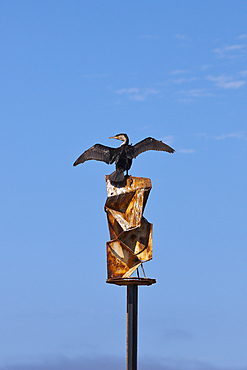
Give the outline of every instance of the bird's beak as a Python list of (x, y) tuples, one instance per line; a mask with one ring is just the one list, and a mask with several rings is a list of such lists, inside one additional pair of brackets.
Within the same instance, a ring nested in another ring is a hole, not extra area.
[(113, 136), (115, 137), (109, 137), (109, 140), (111, 138), (118, 139), (118, 136)]

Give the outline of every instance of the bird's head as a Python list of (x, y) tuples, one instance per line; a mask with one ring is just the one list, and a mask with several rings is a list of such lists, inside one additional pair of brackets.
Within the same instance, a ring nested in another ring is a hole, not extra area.
[(111, 138), (117, 139), (123, 141), (123, 144), (120, 145), (124, 145), (127, 144), (128, 146), (129, 140), (129, 139), (127, 135), (128, 134), (126, 134), (120, 133), (122, 134), (118, 134), (113, 137), (108, 137)]

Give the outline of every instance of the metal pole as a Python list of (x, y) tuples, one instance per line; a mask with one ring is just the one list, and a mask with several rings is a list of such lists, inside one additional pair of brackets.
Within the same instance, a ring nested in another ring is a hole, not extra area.
[(138, 284), (128, 284), (127, 287), (127, 342), (127, 346), (126, 350), (127, 354), (126, 359), (126, 370), (137, 370), (137, 324), (138, 318), (137, 320), (138, 308)]

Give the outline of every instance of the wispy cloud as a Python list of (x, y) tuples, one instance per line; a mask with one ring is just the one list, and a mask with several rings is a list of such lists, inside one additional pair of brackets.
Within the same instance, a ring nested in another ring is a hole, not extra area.
[(201, 89), (196, 89), (184, 90), (180, 91), (180, 94), (188, 98), (208, 97), (210, 97), (214, 96), (214, 94), (212, 92), (205, 88), (199, 88)]
[(224, 58), (222, 57), (232, 58), (236, 58), (242, 55), (245, 51), (246, 45), (244, 44), (237, 44), (233, 45), (229, 45), (221, 47), (214, 49), (214, 51), (219, 57)]
[(215, 96), (215, 94), (211, 91), (209, 89), (203, 88), (199, 88), (197, 89), (193, 89), (183, 90), (179, 91), (178, 100), (181, 103), (186, 104), (190, 104), (196, 102), (198, 99), (203, 98), (210, 98)]
[(196, 136), (199, 137), (206, 139), (209, 139), (210, 138), (208, 134), (207, 133), (201, 132), (202, 133), (197, 133)]
[(244, 71), (240, 71), (239, 74), (240, 75), (243, 77), (247, 77), (247, 70), (242, 70)]
[(243, 34), (239, 36), (238, 39), (247, 39), (247, 34)]
[(235, 139), (247, 141), (247, 136), (245, 131), (238, 131), (230, 133), (225, 133), (218, 135), (213, 136), (206, 133), (198, 133), (197, 136), (203, 138), (207, 140), (220, 140), (231, 139)]
[[(238, 70), (234, 69), (234, 64), (233, 60), (227, 62), (223, 57), (233, 58), (238, 55), (247, 55), (247, 42), (244, 40), (247, 35), (244, 34), (235, 39), (235, 43), (222, 45), (214, 49), (214, 63), (208, 63), (210, 59), (205, 58), (201, 64), (197, 65), (187, 65), (183, 68), (184, 65), (178, 65), (164, 76), (161, 81), (153, 81), (152, 87), (143, 88), (135, 86), (129, 88), (125, 87), (121, 89), (115, 89), (114, 93), (119, 96), (118, 103), (122, 103), (122, 99), (126, 99), (130, 101), (145, 101), (154, 97), (159, 98), (163, 98), (169, 95), (170, 99), (175, 99), (181, 103), (191, 103), (195, 102), (199, 99), (214, 97), (219, 96), (221, 90), (232, 92), (241, 89), (246, 85), (247, 77), (247, 72), (246, 65), (242, 63), (246, 60), (244, 59), (240, 60), (237, 66)], [(189, 39), (186, 34), (176, 34), (172, 37), (184, 42)], [(145, 34), (138, 37), (145, 39), (156, 39), (158, 36), (154, 34)], [(216, 45), (220, 45), (218, 39)], [(223, 70), (224, 73), (218, 72)]]
[(238, 89), (244, 85), (245, 85), (246, 82), (243, 80), (237, 80), (233, 78), (235, 77), (229, 76), (221, 76), (215, 77), (211, 75), (210, 75), (206, 77), (208, 80), (213, 81), (218, 88), (229, 89)]
[(174, 70), (169, 73), (172, 75), (174, 75), (187, 73), (190, 71), (183, 69), (177, 69), (179, 70)]
[(187, 39), (188, 41), (188, 38), (186, 34), (175, 34), (174, 37), (180, 40), (186, 41)]
[(199, 69), (203, 71), (213, 67), (213, 64), (207, 64), (200, 66)]
[(124, 93), (129, 94), (137, 93), (141, 90), (138, 88), (123, 88), (119, 90), (114, 91), (116, 92), (114, 93), (121, 94), (126, 94)]
[(216, 140), (222, 140), (226, 139), (233, 138), (241, 140), (243, 140), (247, 141), (247, 137), (244, 131), (239, 131), (237, 132), (225, 134), (220, 135), (212, 137)]
[(178, 152), (184, 154), (191, 154), (196, 152), (196, 150), (194, 149), (179, 149)]
[(155, 40), (159, 39), (159, 36), (157, 35), (141, 35), (140, 38), (143, 39), (150, 40), (154, 40), (155, 38)]
[(187, 79), (185, 78), (178, 78), (180, 79), (175, 79), (171, 81), (176, 84), (180, 84), (187, 81)]
[(191, 77), (193, 78), (181, 78), (173, 79), (172, 82), (176, 84), (186, 83), (191, 82), (196, 80), (196, 77)]
[(161, 91), (156, 89), (150, 88), (138, 88), (134, 87), (136, 88), (123, 88), (115, 91), (115, 93), (120, 95), (124, 95), (128, 97), (128, 99), (138, 101), (142, 101), (146, 100), (149, 95), (155, 95), (159, 93)]

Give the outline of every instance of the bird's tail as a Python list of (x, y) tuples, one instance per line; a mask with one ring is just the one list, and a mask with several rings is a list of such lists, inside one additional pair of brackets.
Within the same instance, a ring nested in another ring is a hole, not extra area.
[(111, 174), (109, 176), (109, 180), (113, 182), (120, 183), (124, 181), (125, 181), (124, 171), (120, 172), (116, 170), (117, 171), (115, 171)]

